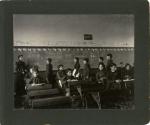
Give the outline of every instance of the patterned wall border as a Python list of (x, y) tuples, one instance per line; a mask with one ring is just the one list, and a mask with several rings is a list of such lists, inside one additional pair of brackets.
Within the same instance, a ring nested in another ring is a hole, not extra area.
[(16, 46), (12, 49), (15, 51), (20, 51), (20, 52), (24, 51), (30, 52), (34, 51), (32, 52), (40, 51), (38, 52), (43, 51), (56, 51), (54, 52), (59, 51), (59, 52), (66, 51), (82, 51), (86, 50), (87, 51), (91, 51), (92, 49), (93, 53), (95, 51), (134, 51), (134, 47), (41, 47), (41, 46), (39, 47), (35, 46), (37, 47), (33, 46), (35, 47), (31, 46)]

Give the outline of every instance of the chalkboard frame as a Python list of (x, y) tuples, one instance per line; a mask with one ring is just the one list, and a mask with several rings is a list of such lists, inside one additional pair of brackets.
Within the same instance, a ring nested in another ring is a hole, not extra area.
[[(1, 120), (4, 124), (8, 124), (17, 125), (21, 124), (36, 125), (42, 125), (47, 124), (56, 125), (76, 124), (80, 125), (87, 124), (133, 124), (146, 124), (148, 121), (148, 41), (148, 2), (146, 1), (144, 2), (140, 0), (130, 1), (103, 1), (86, 1), (86, 5), (84, 1), (60, 1), (55, 1), (37, 1), (21, 1), (23, 2), (17, 1), (1, 2), (1, 10), (2, 20), (3, 24), (1, 32), (1, 56), (2, 66), (3, 72), (1, 72), (1, 80), (3, 84), (1, 84), (1, 89), (2, 97), (1, 102), (3, 109), (3, 116)], [(43, 14), (53, 14), (60, 13), (67, 14), (84, 13), (88, 14), (97, 13), (106, 14), (110, 13), (129, 14), (134, 14), (135, 16), (135, 70), (136, 81), (135, 94), (135, 102), (136, 106), (135, 110), (130, 111), (124, 110), (125, 111), (115, 110), (101, 110), (103, 111), (95, 110), (63, 110), (59, 109), (55, 110), (34, 110), (30, 111), (26, 110), (13, 110), (13, 63), (13, 34), (12, 15), (17, 13), (36, 14), (40, 13)]]

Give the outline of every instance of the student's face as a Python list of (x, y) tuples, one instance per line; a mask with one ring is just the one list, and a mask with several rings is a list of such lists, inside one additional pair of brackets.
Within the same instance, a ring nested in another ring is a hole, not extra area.
[(128, 64), (126, 67), (127, 70), (130, 70), (130, 66)]
[(103, 60), (99, 58), (99, 62), (103, 62)]
[(87, 61), (83, 60), (83, 64), (87, 64)]
[(60, 65), (59, 70), (63, 70), (63, 66), (61, 66)]
[(78, 60), (74, 58), (74, 62), (76, 63), (77, 61)]
[(99, 70), (103, 70), (105, 68), (101, 65), (99, 65)]
[(69, 70), (67, 73), (68, 76), (71, 76), (72, 74), (71, 70), (70, 72)]
[(22, 56), (18, 58), (20, 59), (18, 60), (23, 61), (23, 57)]
[(111, 59), (110, 56), (107, 56), (106, 59), (109, 60)]
[(116, 66), (112, 66), (111, 68), (111, 72), (115, 72), (117, 70)]
[(124, 67), (124, 64), (122, 63), (121, 62), (120, 67)]
[(47, 59), (46, 63), (49, 64), (49, 61)]
[(37, 72), (33, 72), (33, 77), (37, 77)]
[(31, 67), (30, 69), (30, 73), (33, 73), (33, 69)]

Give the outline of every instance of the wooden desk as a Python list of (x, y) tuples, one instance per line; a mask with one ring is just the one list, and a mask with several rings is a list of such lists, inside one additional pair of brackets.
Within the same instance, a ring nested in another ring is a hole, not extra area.
[(82, 101), (83, 108), (84, 107), (88, 108), (87, 107), (87, 103), (86, 96), (87, 94), (91, 94), (93, 98), (96, 102), (99, 108), (100, 109), (101, 109), (100, 94), (102, 91), (104, 87), (103, 85), (95, 82), (89, 81), (79, 81), (75, 80), (77, 81), (68, 81), (69, 86), (75, 86), (77, 90), (81, 97)]
[(29, 97), (30, 98), (38, 98), (46, 96), (52, 97), (50, 96), (54, 95), (58, 95), (60, 92), (57, 88), (56, 89), (52, 89), (40, 90), (29, 91), (27, 94)]
[(124, 84), (125, 82), (125, 87), (128, 88), (128, 86), (134, 86), (134, 79), (126, 79), (128, 80), (123, 80)]
[(134, 79), (130, 79), (128, 80), (123, 80), (125, 85), (125, 88), (129, 90), (129, 95), (133, 96), (134, 94)]
[(42, 83), (44, 84), (36, 84), (34, 85), (30, 84), (26, 85), (26, 91), (28, 91), (29, 93), (29, 91), (42, 90), (51, 89), (52, 87), (52, 85), (50, 84), (46, 84)]

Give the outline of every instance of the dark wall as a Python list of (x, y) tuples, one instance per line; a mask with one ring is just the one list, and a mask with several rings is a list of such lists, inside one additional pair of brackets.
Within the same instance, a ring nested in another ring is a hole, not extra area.
[[(15, 47), (14, 50), (14, 65), (17, 60), (17, 56), (21, 53), (24, 57), (24, 61), (25, 61), (27, 65), (39, 65), (39, 70), (44, 71), (45, 69), (46, 59), (48, 58), (52, 58), (52, 63), (55, 70), (57, 69), (57, 65), (62, 64), (66, 67), (64, 68), (73, 68), (73, 58), (77, 56), (78, 57), (80, 58), (81, 69), (82, 67), (82, 59), (86, 57), (88, 57), (92, 68), (96, 68), (98, 64), (98, 57), (103, 56), (106, 63), (106, 56), (108, 53), (112, 53), (114, 62), (118, 65), (121, 61), (125, 63), (130, 63), (132, 66), (134, 62), (134, 48), (130, 48), (124, 47), (125, 48), (117, 47), (113, 48), (115, 47), (110, 48), (106, 47), (102, 48), (58, 48), (40, 47)], [(15, 64), (14, 67), (15, 69)]]

